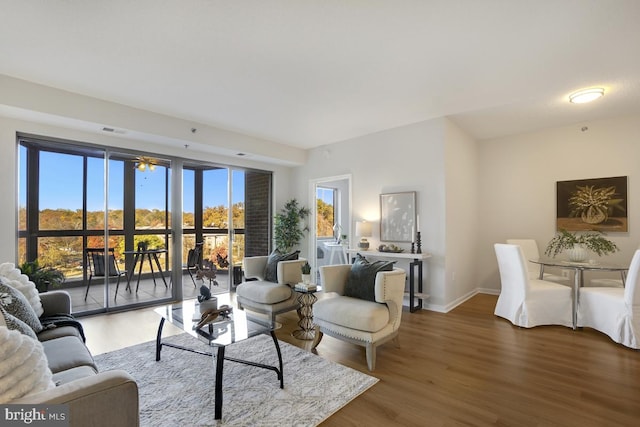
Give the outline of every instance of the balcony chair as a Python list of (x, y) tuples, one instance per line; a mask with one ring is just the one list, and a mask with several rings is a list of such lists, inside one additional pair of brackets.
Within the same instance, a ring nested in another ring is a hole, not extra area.
[[(541, 266), (528, 261), (531, 259), (536, 259), (540, 258), (539, 248), (536, 241), (532, 239), (506, 239), (507, 244), (519, 245), (521, 247), (527, 263), (528, 274), (530, 279), (539, 279)], [(544, 280), (570, 285), (569, 277), (561, 276), (548, 273), (544, 273), (543, 280)]]
[(527, 328), (543, 325), (561, 325), (573, 328), (572, 289), (568, 286), (544, 280), (530, 279), (524, 254), (519, 245), (505, 244), (495, 244), (494, 246), (497, 258), (502, 288), (495, 309), (494, 314), (508, 320), (515, 325)]
[[(236, 291), (237, 308), (268, 314), (274, 322), (277, 314), (297, 309), (299, 305), (297, 301), (297, 295), (291, 288), (302, 280), (301, 267), (307, 260), (303, 258), (277, 261), (277, 256), (272, 255), (266, 256), (245, 257), (243, 262), (245, 281), (237, 286)], [(268, 262), (270, 257), (272, 262)]]
[[(105, 252), (104, 248), (86, 248), (85, 253), (86, 263), (89, 268), (89, 275), (84, 300), (87, 300), (90, 285), (93, 277), (105, 277), (106, 270), (105, 267)], [(108, 275), (110, 277), (117, 277), (115, 296), (114, 299), (117, 298), (117, 293), (119, 288), (119, 284), (122, 277), (127, 275), (127, 271), (120, 271), (115, 260), (115, 252), (113, 248), (108, 248), (108, 264), (109, 268)]]
[(597, 330), (609, 336), (613, 341), (634, 349), (640, 349), (640, 283), (640, 250), (636, 250), (631, 261), (624, 288), (606, 287), (583, 287), (579, 289), (579, 294), (577, 318), (578, 327), (589, 327)]
[(392, 339), (399, 348), (398, 333), (401, 320), (406, 274), (404, 270), (398, 268), (388, 271), (377, 271), (374, 279), (372, 300), (364, 299), (345, 295), (345, 289), (353, 266), (343, 264), (323, 266), (319, 267), (321, 282), (323, 287), (324, 297), (315, 303), (313, 307), (313, 319), (315, 326), (315, 335), (312, 345), (312, 350), (316, 349), (324, 334), (361, 346), (365, 347), (367, 364), (369, 371), (374, 371), (376, 363), (376, 353), (377, 347)]
[(202, 247), (202, 243), (196, 243), (195, 248), (189, 249), (187, 257), (187, 263), (186, 268), (189, 275), (193, 283), (195, 288), (197, 287), (194, 276), (194, 273), (197, 273), (199, 266), (201, 257)]

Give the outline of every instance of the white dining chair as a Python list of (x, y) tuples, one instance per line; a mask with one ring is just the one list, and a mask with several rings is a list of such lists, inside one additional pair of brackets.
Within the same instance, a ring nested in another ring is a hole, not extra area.
[(525, 258), (520, 245), (498, 243), (494, 245), (499, 269), (502, 288), (495, 309), (494, 314), (508, 320), (515, 325), (527, 328), (542, 325), (558, 325), (573, 327), (573, 301), (570, 287), (549, 281), (534, 279), (530, 279)]
[[(532, 239), (506, 239), (507, 244), (519, 245), (522, 249), (526, 260), (535, 259), (540, 258), (539, 248), (536, 241)], [(552, 273), (544, 273), (543, 280), (551, 281), (566, 284), (570, 284), (570, 278), (565, 276), (550, 274)], [(530, 280), (531, 279), (539, 279), (540, 271), (541, 266), (531, 262), (527, 262), (527, 267)]]
[(589, 327), (597, 330), (609, 336), (613, 341), (635, 349), (640, 349), (640, 292), (639, 288), (640, 274), (640, 250), (636, 250), (631, 261), (624, 288), (600, 287), (584, 287), (579, 290), (577, 321), (578, 327)]

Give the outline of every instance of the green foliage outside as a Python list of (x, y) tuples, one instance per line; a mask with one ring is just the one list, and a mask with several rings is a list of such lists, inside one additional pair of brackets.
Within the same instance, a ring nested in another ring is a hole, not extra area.
[(316, 224), (316, 236), (319, 237), (329, 237), (329, 238), (334, 236), (333, 225), (334, 227), (334, 206), (325, 202), (320, 199), (316, 199), (316, 207), (317, 211)]
[[(56, 268), (69, 278), (82, 276), (83, 239), (79, 236), (70, 236), (66, 237), (38, 237), (38, 261), (41, 266)], [(165, 211), (159, 210), (137, 209), (135, 213), (136, 230), (157, 230), (161, 234), (135, 235), (133, 251), (139, 242), (146, 241), (149, 248), (160, 249), (166, 248), (162, 231), (172, 228), (165, 224)], [(40, 230), (76, 231), (82, 229), (82, 210), (56, 209), (44, 209), (39, 213)], [(206, 207), (203, 212), (203, 225), (205, 229), (218, 230), (228, 228), (228, 209), (223, 205), (214, 207)], [(220, 239), (203, 255), (221, 267), (228, 261), (228, 240)], [(115, 248), (115, 256), (121, 268), (124, 269), (124, 236), (110, 235), (108, 247)], [(104, 211), (89, 211), (87, 215), (86, 230), (104, 230)], [(232, 219), (234, 228), (244, 228), (244, 203), (240, 202), (232, 205)], [(109, 230), (123, 230), (123, 210), (110, 210), (108, 216)], [(87, 247), (101, 248), (105, 246), (103, 236), (87, 236)], [(194, 213), (183, 213), (183, 228), (194, 228)], [(26, 208), (19, 209), (19, 230), (26, 230)], [(19, 239), (19, 254), (20, 262), (25, 262), (25, 239)], [(188, 246), (184, 252), (186, 257)], [(222, 261), (220, 266), (218, 255)], [(234, 256), (234, 263), (238, 261)]]

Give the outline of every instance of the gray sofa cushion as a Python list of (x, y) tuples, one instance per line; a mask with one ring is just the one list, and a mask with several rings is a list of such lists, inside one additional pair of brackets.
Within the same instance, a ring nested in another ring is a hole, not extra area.
[(81, 378), (83, 378), (94, 375), (97, 373), (92, 367), (88, 366), (81, 366), (69, 369), (53, 374), (53, 381), (57, 386), (65, 384)]
[(49, 365), (50, 369), (54, 374), (65, 370), (80, 366), (88, 366), (93, 368), (98, 373), (98, 369), (89, 351), (78, 337), (68, 336), (42, 342)]
[(66, 336), (76, 337), (80, 340), (82, 339), (78, 330), (78, 329), (72, 326), (60, 326), (48, 329), (44, 329), (39, 333), (37, 335), (38, 340), (42, 342)]
[(262, 304), (275, 304), (286, 300), (290, 298), (292, 294), (291, 288), (287, 285), (279, 284), (271, 282), (261, 281), (251, 281), (240, 284), (236, 289), (236, 294), (240, 297)]

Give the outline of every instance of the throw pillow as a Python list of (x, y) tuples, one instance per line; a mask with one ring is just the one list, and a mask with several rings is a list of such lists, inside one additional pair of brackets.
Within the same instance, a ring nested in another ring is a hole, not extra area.
[(0, 302), (7, 313), (14, 316), (28, 325), (37, 333), (41, 331), (43, 327), (36, 313), (21, 292), (15, 289), (6, 283), (7, 279), (3, 277), (0, 277)]
[(265, 273), (265, 280), (271, 282), (276, 282), (276, 284), (278, 280), (277, 273), (277, 266), (280, 261), (297, 260), (299, 255), (300, 251), (296, 251), (288, 253), (282, 254), (277, 248), (268, 256), (267, 263)]
[(0, 276), (4, 277), (9, 280), (8, 284), (19, 291), (23, 294), (38, 316), (42, 316), (44, 310), (41, 301), (39, 292), (33, 282), (29, 280), (28, 276), (22, 273), (20, 269), (16, 268), (14, 263), (2, 263), (0, 266)]
[(390, 261), (376, 261), (371, 263), (364, 257), (357, 253), (351, 268), (345, 288), (344, 295), (352, 297), (371, 301), (375, 302), (375, 281), (377, 272), (382, 271), (392, 271), (394, 262)]
[(0, 308), (0, 326), (4, 326), (12, 330), (16, 330), (24, 334), (33, 338), (33, 339), (37, 339), (37, 336), (31, 327), (26, 324), (12, 315), (7, 313), (1, 305)]
[(4, 404), (21, 397), (50, 389), (55, 387), (52, 378), (52, 373), (48, 366), (47, 360), (41, 343), (35, 339), (31, 338), (16, 331), (0, 326), (0, 404)]

